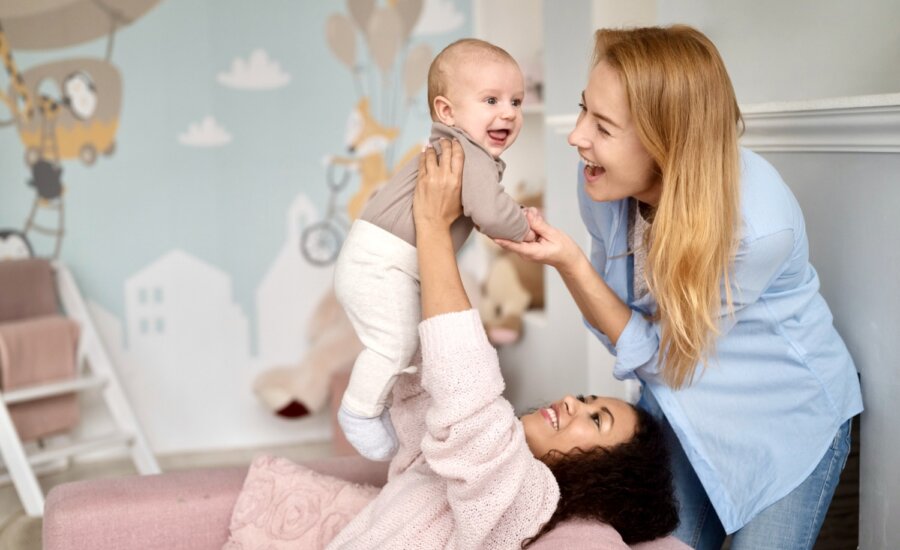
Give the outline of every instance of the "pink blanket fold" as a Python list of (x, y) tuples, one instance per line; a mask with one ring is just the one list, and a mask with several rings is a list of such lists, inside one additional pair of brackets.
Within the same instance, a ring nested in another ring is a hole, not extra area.
[[(75, 322), (58, 314), (19, 321), (0, 323), (0, 389), (8, 391), (46, 383), (74, 378), (77, 371), (77, 353), (79, 325)], [(79, 422), (78, 396), (73, 393), (8, 406), (10, 415), (22, 440), (28, 441), (70, 429)]]
[(53, 268), (47, 260), (42, 259), (0, 260), (0, 323), (55, 314), (59, 313)]

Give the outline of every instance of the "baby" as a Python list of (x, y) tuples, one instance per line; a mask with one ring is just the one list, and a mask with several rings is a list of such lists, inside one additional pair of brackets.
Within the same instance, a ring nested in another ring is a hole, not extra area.
[[(419, 162), (417, 157), (404, 166), (374, 194), (352, 226), (335, 266), (335, 291), (365, 349), (356, 360), (337, 418), (349, 442), (364, 456), (372, 460), (389, 460), (397, 450), (397, 440), (385, 403), (399, 373), (416, 371), (410, 364), (418, 346), (418, 326), (421, 319), (416, 241), (412, 209)], [(522, 125), (523, 76), (515, 60), (505, 50), (481, 40), (462, 39), (446, 47), (432, 62), (428, 76), (428, 97), (433, 123), (430, 141), (434, 145), (440, 138), (457, 139), (465, 154), (462, 191), (463, 214), (452, 226), (453, 247), (457, 252), (475, 227), (490, 237), (519, 241), (535, 239), (519, 205), (499, 185), (506, 164), (498, 157), (516, 140)]]

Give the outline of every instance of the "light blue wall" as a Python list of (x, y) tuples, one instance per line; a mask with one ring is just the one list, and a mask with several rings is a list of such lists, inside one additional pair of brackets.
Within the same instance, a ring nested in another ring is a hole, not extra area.
[[(345, 121), (357, 98), (350, 73), (327, 48), (324, 22), (331, 13), (347, 13), (345, 3), (274, 0), (257, 3), (204, 0), (166, 0), (116, 35), (112, 60), (123, 76), (123, 101), (115, 155), (86, 168), (78, 161), (64, 162), (66, 234), (60, 257), (71, 266), (86, 295), (121, 318), (123, 314), (123, 281), (170, 249), (179, 248), (222, 269), (233, 278), (235, 298), (254, 325), (254, 292), (284, 240), (286, 211), (291, 200), (302, 190), (323, 211), (328, 198), (322, 157), (344, 153)], [(34, 191), (24, 184), (31, 176), (23, 160), (24, 150), (13, 126), (0, 128), (0, 228), (22, 229), (34, 199)], [(287, 86), (274, 90), (251, 92), (224, 87), (215, 80), (218, 73), (228, 71), (234, 57), (247, 58), (255, 48), (263, 48), (292, 78)], [(209, 114), (233, 135), (232, 142), (219, 148), (182, 147), (176, 137)], [(104, 57), (107, 40), (101, 39), (82, 46), (39, 53), (13, 51), (22, 71), (44, 62), (79, 56)], [(423, 91), (402, 132), (398, 152), (427, 136), (429, 120)], [(456, 0), (456, 10), (465, 16), (464, 25), (451, 32), (415, 38), (436, 51), (451, 41), (471, 33), (470, 1)], [(53, 250), (47, 241), (35, 240), (36, 249), (45, 254)]]

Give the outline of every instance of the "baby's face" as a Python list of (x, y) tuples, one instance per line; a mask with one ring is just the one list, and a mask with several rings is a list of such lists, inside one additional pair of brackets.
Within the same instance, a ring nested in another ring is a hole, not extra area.
[(515, 64), (508, 61), (492, 60), (475, 62), (455, 72), (458, 76), (451, 86), (448, 95), (453, 105), (452, 118), (452, 125), (463, 130), (492, 154), (497, 159), (516, 139), (522, 126), (523, 120), (521, 106), (524, 96), (524, 81), (521, 71)]

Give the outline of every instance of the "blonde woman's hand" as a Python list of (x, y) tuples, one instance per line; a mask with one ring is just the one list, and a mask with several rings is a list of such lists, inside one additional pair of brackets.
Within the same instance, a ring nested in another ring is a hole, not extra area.
[(442, 151), (440, 164), (433, 146), (428, 146), (420, 156), (417, 184), (414, 196), (413, 213), (417, 231), (425, 227), (447, 228), (462, 215), (461, 194), (464, 157), (462, 146), (455, 140), (441, 139), (439, 143)]
[(503, 239), (494, 239), (497, 244), (506, 250), (514, 252), (524, 259), (548, 265), (562, 271), (575, 265), (579, 259), (583, 257), (583, 252), (573, 240), (564, 232), (547, 223), (538, 209), (530, 207), (525, 209), (525, 215), (531, 229), (535, 234), (536, 238), (531, 242), (516, 242)]

